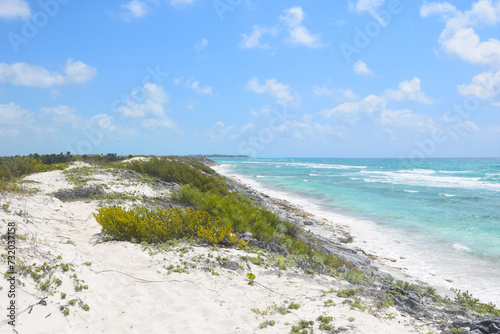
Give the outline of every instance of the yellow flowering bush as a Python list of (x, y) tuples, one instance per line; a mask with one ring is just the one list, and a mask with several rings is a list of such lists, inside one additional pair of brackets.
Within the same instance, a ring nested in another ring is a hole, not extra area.
[(102, 227), (102, 232), (111, 236), (118, 240), (128, 240), (145, 241), (149, 243), (160, 243), (172, 239), (179, 239), (184, 238), (193, 239), (198, 239), (212, 244), (220, 243), (226, 238), (233, 243), (238, 243), (238, 236), (230, 227), (219, 219), (202, 210), (173, 208), (168, 209), (158, 208), (153, 209), (141, 208), (136, 208), (129, 210), (125, 210), (120, 207), (109, 207), (98, 209), (94, 216), (96, 220)]

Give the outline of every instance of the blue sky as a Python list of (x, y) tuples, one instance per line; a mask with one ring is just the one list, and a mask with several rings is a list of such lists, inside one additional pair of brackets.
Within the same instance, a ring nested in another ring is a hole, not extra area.
[(500, 1), (448, 2), (381, 0), (296, 1), (230, 0), (122, 0), (105, 1), (46, 0), (0, 0), (0, 155), (71, 152), (77, 154), (116, 152), (120, 154), (247, 154), (257, 157), (390, 157), (416, 159), (438, 157), (499, 157), (500, 151)]

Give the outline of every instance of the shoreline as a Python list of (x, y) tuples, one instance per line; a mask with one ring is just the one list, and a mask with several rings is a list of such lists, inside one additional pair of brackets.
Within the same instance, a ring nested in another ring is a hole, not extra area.
[[(136, 243), (117, 240), (103, 234), (102, 229), (92, 214), (102, 206), (118, 206), (128, 209), (136, 206), (155, 207), (171, 207), (174, 191), (180, 185), (144, 177), (129, 170), (74, 164), (66, 172), (56, 171), (33, 174), (26, 178), (30, 188), (38, 188), (34, 193), (0, 193), (1, 200), (7, 202), (0, 208), (0, 221), (16, 223), (16, 255), (21, 261), (18, 266), (15, 303), (17, 308), (16, 329), (20, 332), (40, 333), (64, 331), (74, 333), (102, 332), (111, 333), (161, 332), (182, 333), (295, 333), (300, 328), (300, 332), (325, 329), (332, 333), (449, 333), (455, 327), (475, 329), (481, 326), (500, 326), (500, 318), (494, 319), (488, 314), (480, 314), (438, 297), (422, 285), (410, 285), (386, 279), (363, 253), (343, 246), (351, 240), (348, 232), (334, 227), (328, 230), (339, 243), (327, 245), (333, 250), (358, 262), (367, 272), (366, 277), (344, 266), (333, 275), (310, 267), (299, 258), (270, 251), (265, 247), (241, 247), (209, 244), (190, 239), (170, 240), (163, 244)], [(257, 197), (257, 203), (265, 203), (280, 216), (311, 229), (323, 224), (312, 215), (287, 201), (272, 198), (228, 178), (228, 189), (244, 191), (246, 195)], [(76, 194), (78, 185), (89, 188), (101, 187), (106, 195), (98, 199), (86, 196), (64, 200), (57, 197), (63, 189)], [(0, 283), (0, 304), (4, 305), (7, 295), (4, 283)], [(3, 256), (0, 260), (0, 271), (6, 272), (8, 263)], [(5, 318), (0, 321), (1, 331), (9, 327)], [(254, 274), (255, 284), (251, 284), (249, 274)], [(5, 245), (6, 241), (0, 237), (0, 244)]]
[[(375, 222), (365, 219), (338, 213), (323, 207), (312, 200), (289, 192), (274, 189), (267, 185), (243, 175), (233, 173), (225, 164), (218, 164), (215, 168), (218, 173), (270, 198), (286, 202), (312, 216), (316, 221), (323, 221), (327, 224), (307, 226), (310, 231), (317, 235), (325, 235), (332, 236), (331, 230), (341, 231), (351, 236), (352, 242), (346, 243), (338, 239), (345, 246), (367, 255), (372, 261), (372, 265), (398, 279), (409, 281), (416, 284), (423, 284), (431, 286), (437, 290), (439, 294), (452, 298), (456, 295), (451, 289), (471, 292), (474, 297), (484, 302), (500, 305), (500, 292), (492, 293), (491, 285), (496, 283), (494, 277), (485, 279), (477, 275), (473, 277), (463, 274), (466, 269), (457, 263), (453, 271), (439, 264), (450, 259), (442, 254), (437, 254), (430, 249), (423, 249), (410, 239), (394, 229), (378, 226)], [(486, 273), (489, 269), (487, 262), (477, 261), (477, 265)], [(427, 262), (423, 260), (434, 258), (439, 255), (440, 259)]]

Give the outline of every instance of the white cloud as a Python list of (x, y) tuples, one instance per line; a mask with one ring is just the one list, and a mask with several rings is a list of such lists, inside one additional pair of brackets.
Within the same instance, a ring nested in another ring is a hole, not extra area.
[[(142, 90), (133, 91), (130, 96), (125, 105), (120, 106), (117, 110), (119, 113), (127, 117), (131, 117), (136, 118), (149, 116), (164, 117), (164, 106), (169, 100), (169, 96), (164, 90), (162, 86), (147, 82)], [(137, 102), (143, 100), (145, 102)]]
[(367, 97), (359, 101), (347, 102), (339, 105), (334, 108), (321, 111), (320, 114), (328, 118), (333, 117), (338, 117), (342, 118), (352, 124), (353, 122), (357, 121), (359, 114), (363, 114), (370, 115), (375, 113), (375, 112), (384, 110), (386, 106), (386, 100), (382, 97), (374, 95), (368, 95)]
[(289, 34), (289, 43), (297, 45), (302, 45), (311, 48), (315, 48), (323, 46), (319, 35), (317, 34), (315, 35), (311, 34), (307, 28), (301, 24), (304, 19), (306, 15), (300, 6), (295, 6), (284, 11), (284, 15), (280, 16), (280, 20), (286, 24)]
[(186, 83), (188, 88), (193, 90), (197, 93), (201, 95), (207, 95), (212, 96), (213, 92), (213, 90), (211, 86), (208, 86), (200, 87), (200, 85), (199, 81), (195, 81), (191, 82), (189, 79)]
[(438, 15), (446, 21), (446, 25), (438, 40), (448, 54), (457, 56), (468, 62), (475, 64), (482, 64), (500, 66), (500, 40), (492, 38), (486, 41), (481, 41), (480, 37), (472, 27), (479, 26), (493, 26), (500, 22), (500, 1), (497, 1), (493, 4), (491, 0), (480, 0), (472, 4), (471, 9), (463, 12), (459, 10), (453, 5), (447, 2), (435, 3), (424, 3), (420, 10), (421, 17), (426, 17), (433, 14)]
[(20, 18), (24, 19), (28, 19), (31, 15), (30, 5), (27, 1), (23, 0), (0, 0), (0, 18), (11, 19)]
[(447, 2), (437, 3), (428, 3), (424, 2), (424, 3), (420, 9), (420, 13), (422, 17), (426, 17), (430, 15), (437, 14), (454, 14), (454, 15), (458, 14), (458, 12), (455, 6)]
[(21, 62), (10, 65), (5, 63), (0, 63), (0, 83), (10, 83), (15, 85), (42, 88), (46, 88), (58, 85), (65, 85), (82, 84), (93, 79), (97, 73), (96, 69), (79, 61), (74, 61), (69, 59), (66, 64), (63, 74), (51, 71), (39, 66), (34, 66)]
[(211, 127), (207, 129), (200, 133), (204, 137), (208, 137), (211, 141), (230, 139), (234, 140), (248, 133), (255, 129), (255, 125), (252, 123), (248, 123), (244, 125), (239, 129), (232, 125), (227, 125), (221, 121), (218, 121)]
[(401, 129), (407, 129), (421, 131), (419, 132), (433, 133), (437, 130), (438, 126), (434, 120), (428, 116), (421, 114), (415, 114), (410, 110), (405, 109), (401, 110), (383, 110), (379, 117), (379, 121), (382, 126), (386, 126)]
[(252, 123), (248, 123), (242, 127), (239, 131), (242, 135), (243, 134), (247, 132), (252, 131), (254, 128), (255, 130), (255, 125)]
[(122, 132), (130, 133), (133, 132), (131, 129), (124, 129), (117, 126), (114, 122), (114, 117), (108, 114), (102, 113), (93, 116), (86, 121), (86, 128), (90, 130), (100, 129), (104, 131), (108, 134), (112, 132), (116, 133), (119, 132), (123, 134)]
[(33, 115), (29, 110), (23, 109), (19, 106), (13, 103), (5, 105), (0, 105), (0, 137), (7, 138), (17, 137), (21, 132), (21, 130), (31, 126), (35, 123), (35, 119)]
[(62, 105), (54, 107), (44, 107), (40, 109), (40, 115), (44, 117), (49, 117), (53, 122), (58, 123), (64, 124), (64, 123), (72, 125), (74, 127), (79, 127), (81, 124), (81, 119), (76, 114), (76, 110), (66, 105)]
[(386, 0), (359, 0), (354, 4), (350, 4), (351, 9), (359, 13), (366, 12), (367, 12), (378, 21), (381, 25), (385, 26), (387, 24), (386, 23), (382, 17), (378, 14), (379, 9), (385, 1)]
[(254, 25), (252, 33), (249, 35), (245, 34), (241, 34), (242, 38), (240, 42), (240, 48), (245, 49), (250, 49), (257, 48), (266, 49), (270, 47), (268, 43), (261, 43), (261, 39), (263, 36), (268, 34), (274, 37), (278, 35), (279, 29), (276, 27), (269, 27)]
[(252, 31), (249, 35), (245, 34), (241, 34), (242, 38), (240, 42), (240, 48), (245, 49), (261, 48), (264, 49), (270, 48), (270, 44), (261, 42), (262, 37), (266, 35), (270, 35), (273, 37), (277, 37), (280, 31), (284, 30), (289, 34), (285, 40), (288, 44), (298, 46), (305, 46), (311, 48), (317, 48), (325, 45), (321, 42), (320, 34), (312, 34), (302, 23), (306, 15), (300, 6), (296, 6), (284, 10), (284, 14), (280, 16), (280, 23), (273, 27), (269, 27), (258, 25), (254, 25)]
[(276, 99), (276, 103), (280, 105), (287, 106), (296, 106), (300, 105), (300, 98), (297, 92), (293, 93), (291, 87), (287, 85), (278, 82), (275, 78), (271, 79), (267, 79), (263, 85), (260, 85), (258, 79), (254, 77), (255, 78), (250, 79), (247, 85), (247, 89), (254, 92), (258, 94), (267, 94), (272, 96)]
[(250, 110), (250, 114), (255, 117), (258, 117), (262, 115), (265, 116), (269, 116), (273, 110), (270, 104), (267, 104), (259, 110), (256, 110), (252, 108)]
[(492, 100), (500, 96), (500, 71), (495, 73), (491, 72), (484, 72), (477, 75), (473, 77), (471, 84), (467, 85), (462, 84), (458, 86), (459, 93), (465, 96), (475, 96), (480, 99), (487, 100)]
[(212, 140), (228, 139), (233, 139), (237, 138), (237, 134), (234, 131), (234, 126), (229, 125), (225, 125), (222, 121), (218, 121), (210, 128), (204, 131), (204, 136), (205, 136)]
[(479, 127), (472, 121), (468, 120), (466, 120), (459, 124), (458, 127), (461, 130), (465, 132), (472, 133), (477, 133), (481, 131)]
[(202, 50), (208, 46), (209, 42), (207, 39), (203, 38), (200, 42), (195, 45), (195, 49), (197, 52), (201, 52)]
[(349, 101), (357, 100), (358, 96), (350, 89), (342, 89), (328, 88), (324, 86), (320, 87), (321, 86), (316, 86), (313, 88), (313, 92), (315, 95), (322, 96), (329, 96), (333, 98), (334, 100), (342, 102)]
[(145, 2), (144, 2), (140, 0), (133, 0), (125, 4), (120, 5), (127, 11), (123, 14), (123, 18), (126, 20), (134, 19), (137, 18), (141, 18), (147, 15), (148, 11), (148, 7)]
[(420, 84), (421, 82), (419, 78), (415, 77), (410, 81), (404, 81), (398, 84), (398, 90), (389, 89), (385, 91), (385, 95), (389, 100), (402, 101), (413, 101), (425, 104), (432, 104), (436, 102), (429, 97), (424, 94), (421, 90)]
[(353, 68), (354, 72), (360, 75), (369, 76), (373, 76), (374, 72), (370, 69), (368, 67), (366, 63), (361, 60), (359, 60), (354, 64)]
[(370, 95), (359, 101), (352, 101), (341, 104), (331, 109), (321, 111), (320, 114), (327, 118), (335, 118), (336, 120), (352, 126), (358, 122), (363, 117), (367, 117), (376, 123), (382, 126), (398, 129), (408, 129), (420, 132), (433, 133), (438, 127), (437, 123), (429, 116), (422, 114), (416, 114), (407, 109), (399, 110), (392, 110), (386, 105), (392, 101), (400, 101), (411, 100), (422, 103), (431, 103), (434, 101), (427, 97), (420, 89), (420, 81), (417, 77), (410, 81), (403, 81), (398, 86), (398, 90), (387, 89), (382, 96)]
[(158, 118), (151, 118), (142, 120), (141, 123), (142, 126), (147, 129), (153, 131), (161, 129), (168, 129), (171, 135), (179, 135), (182, 133), (182, 129), (179, 127), (177, 123), (170, 119), (166, 117), (160, 117)]

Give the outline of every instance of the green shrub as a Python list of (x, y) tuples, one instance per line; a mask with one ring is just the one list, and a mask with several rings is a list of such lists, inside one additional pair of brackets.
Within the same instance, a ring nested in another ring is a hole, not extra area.
[(162, 243), (171, 239), (194, 238), (211, 243), (220, 243), (226, 238), (235, 244), (238, 240), (237, 236), (231, 228), (219, 219), (203, 211), (188, 208), (185, 210), (178, 208), (167, 209), (157, 208), (151, 210), (146, 208), (136, 208), (128, 211), (118, 207), (99, 208), (95, 215), (96, 221), (102, 226), (102, 232), (111, 236), (118, 240), (122, 240), (153, 243)]
[(215, 176), (215, 172), (210, 168), (205, 166), (194, 158), (171, 157), (151, 157), (147, 160), (138, 160), (125, 164), (125, 167), (136, 172), (158, 178), (166, 182), (175, 182), (182, 185), (190, 185), (204, 192), (211, 191), (218, 194), (223, 195), (229, 194), (227, 187), (221, 177)]

